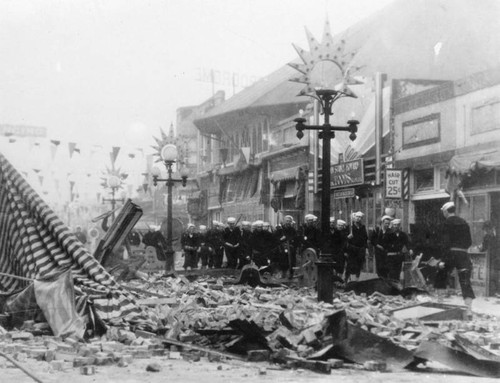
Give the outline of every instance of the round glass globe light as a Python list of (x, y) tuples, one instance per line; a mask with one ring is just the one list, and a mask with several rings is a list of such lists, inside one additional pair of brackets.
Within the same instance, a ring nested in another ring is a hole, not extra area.
[(186, 178), (189, 176), (189, 169), (185, 166), (181, 168), (179, 172), (181, 177)]
[(161, 157), (164, 161), (169, 162), (173, 162), (177, 159), (178, 151), (177, 153), (177, 148), (175, 145), (171, 144), (166, 144), (161, 150)]
[(151, 169), (151, 172), (152, 176), (160, 177), (161, 175), (161, 171), (159, 167), (155, 166)]
[(120, 186), (120, 179), (116, 176), (110, 176), (108, 179), (108, 186), (112, 188), (116, 188)]

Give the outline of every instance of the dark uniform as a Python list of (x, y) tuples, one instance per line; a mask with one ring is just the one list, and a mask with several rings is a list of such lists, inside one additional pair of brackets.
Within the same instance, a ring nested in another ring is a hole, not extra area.
[(349, 279), (349, 275), (354, 275), (359, 278), (365, 259), (368, 237), (367, 231), (365, 226), (361, 223), (352, 223), (352, 238), (347, 238), (346, 253), (347, 251), (346, 279)]
[(389, 234), (389, 243), (390, 243), (387, 255), (387, 260), (388, 278), (399, 281), (403, 263), (410, 246), (409, 242), (409, 238), (407, 234), (401, 231), (394, 231)]
[(198, 263), (198, 255), (197, 251), (199, 246), (199, 238), (198, 233), (190, 232), (184, 232), (181, 237), (181, 244), (184, 251), (184, 256), (185, 258), (183, 268), (186, 269), (189, 267), (196, 270)]
[(455, 268), (457, 268), (458, 278), (461, 288), (463, 298), (469, 298), (474, 299), (475, 297), (471, 284), (472, 263), (468, 253), (468, 248), (471, 246), (472, 242), (469, 226), (465, 220), (457, 216), (453, 215), (446, 218), (442, 228), (441, 244), (443, 249), (443, 257), (442, 261), (445, 264), (444, 269), (438, 271), (435, 283), (435, 288), (446, 288), (447, 275)]
[(300, 242), (302, 250), (304, 250), (307, 248), (313, 248), (318, 254), (321, 244), (322, 240), (321, 235), (321, 231), (318, 227), (313, 224), (304, 224), (301, 229), (301, 233), (299, 234)]
[(333, 267), (338, 276), (342, 276), (344, 272), (345, 264), (345, 252), (346, 248), (347, 234), (344, 230), (340, 230), (337, 228), (331, 228), (325, 238), (326, 242), (324, 248), (327, 253), (331, 255), (334, 262), (335, 263)]
[(252, 233), (250, 244), (251, 242), (252, 259), (255, 264), (259, 267), (268, 266), (270, 262), (270, 256), (272, 248), (273, 236), (271, 232), (262, 229), (262, 226), (257, 226)]
[(385, 232), (381, 227), (377, 227), (373, 232), (371, 236), (370, 240), (374, 247), (376, 267), (376, 271), (378, 276), (382, 278), (388, 278), (387, 254), (390, 248), (390, 238), (391, 230), (387, 229)]
[(235, 226), (236, 227), (225, 227), (223, 236), (225, 252), (227, 260), (227, 268), (233, 268), (233, 269), (237, 267), (240, 251), (241, 232), (240, 228)]
[(207, 231), (205, 231), (198, 233), (199, 241), (199, 243), (198, 254), (201, 261), (201, 265), (202, 269), (206, 269), (208, 265), (208, 261), (209, 257), (213, 254), (213, 250), (209, 242), (209, 236)]
[(208, 241), (210, 245), (214, 249), (213, 255), (208, 257), (208, 268), (221, 268), (222, 266), (224, 250), (224, 246), (223, 231), (216, 226), (208, 231)]
[(288, 270), (289, 277), (293, 277), (293, 269), (296, 265), (297, 245), (298, 240), (297, 235), (297, 230), (292, 225), (288, 224), (283, 224), (285, 225), (277, 227), (276, 232), (278, 238), (281, 246), (281, 266), (282, 270)]
[(251, 255), (251, 239), (252, 233), (250, 229), (242, 228), (241, 233), (240, 248), (240, 257), (238, 265), (239, 270), (240, 269), (246, 264), (250, 263)]

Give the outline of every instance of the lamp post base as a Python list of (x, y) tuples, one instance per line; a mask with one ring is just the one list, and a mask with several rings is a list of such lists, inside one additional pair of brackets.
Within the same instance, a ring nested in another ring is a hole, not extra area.
[(317, 265), (317, 269), (318, 277), (317, 281), (318, 301), (322, 302), (333, 303), (334, 277), (334, 268), (335, 262), (329, 257), (321, 257), (315, 264)]
[(165, 259), (166, 257), (165, 266), (165, 275), (171, 275), (175, 274), (175, 251), (172, 249), (167, 249), (165, 252)]

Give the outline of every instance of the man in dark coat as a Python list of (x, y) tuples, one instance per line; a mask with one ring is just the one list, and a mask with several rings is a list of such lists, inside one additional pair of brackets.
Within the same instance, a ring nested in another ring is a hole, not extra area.
[(224, 241), (224, 247), (227, 260), (227, 268), (234, 269), (237, 267), (240, 251), (241, 232), (240, 228), (236, 226), (236, 219), (233, 217), (228, 217), (227, 222), (228, 226), (224, 229), (224, 233), (223, 237)]
[(319, 250), (322, 242), (321, 231), (316, 225), (317, 217), (312, 214), (307, 214), (305, 217), (305, 222), (301, 229), (299, 236), (301, 244), (301, 251), (305, 250), (306, 248), (310, 248), (314, 249), (319, 257)]
[(374, 247), (376, 267), (376, 271), (378, 276), (382, 278), (388, 278), (387, 258), (387, 254), (390, 249), (390, 223), (392, 220), (392, 216), (384, 215), (381, 219), (381, 226), (376, 228), (373, 232), (370, 239), (371, 242)]
[(346, 281), (350, 280), (351, 276), (354, 276), (356, 282), (359, 280), (360, 274), (365, 260), (368, 237), (367, 231), (365, 226), (362, 221), (364, 214), (359, 211), (352, 214), (352, 223), (347, 238), (346, 253), (347, 251)]
[(251, 228), (251, 222), (247, 221), (243, 221), (241, 227), (240, 256), (237, 268), (240, 269), (246, 264), (250, 263), (251, 257), (251, 237), (252, 233)]
[(185, 258), (183, 267), (185, 270), (190, 269), (196, 269), (198, 264), (198, 255), (197, 251), (199, 246), (199, 237), (195, 230), (195, 226), (192, 224), (188, 224), (187, 229), (181, 236), (181, 243)]
[(251, 241), (252, 259), (256, 266), (261, 267), (268, 266), (270, 262), (270, 257), (271, 251), (270, 244), (273, 240), (271, 232), (263, 230), (263, 221), (258, 220), (253, 223), (254, 228), (252, 232)]
[(297, 244), (298, 240), (297, 235), (297, 231), (294, 225), (294, 221), (292, 216), (288, 215), (284, 217), (283, 225), (279, 225), (276, 229), (276, 235), (279, 239), (281, 246), (282, 261), (283, 269), (287, 271), (289, 279), (293, 277), (294, 270), (292, 269), (296, 266), (297, 248)]
[(455, 214), (456, 208), (454, 202), (447, 202), (442, 206), (441, 210), (445, 220), (441, 232), (441, 244), (444, 256), (438, 264), (438, 273), (435, 286), (437, 288), (443, 288), (443, 283), (447, 280), (446, 276), (456, 268), (464, 302), (467, 308), (468, 315), (472, 315), (472, 301), (475, 297), (471, 283), (472, 263), (468, 253), (468, 249), (472, 243), (471, 235), (469, 226), (465, 220)]
[(199, 237), (199, 246), (197, 250), (198, 256), (201, 261), (201, 268), (206, 269), (208, 265), (208, 261), (209, 257), (213, 252), (213, 250), (208, 240), (208, 233), (206, 225), (200, 225), (199, 228), (198, 239)]
[(337, 275), (342, 277), (344, 273), (345, 263), (345, 254), (344, 256), (346, 241), (346, 237), (345, 233), (341, 229), (341, 225), (346, 222), (340, 220), (336, 220), (335, 217), (330, 217), (330, 229), (325, 238), (326, 242), (323, 247), (326, 252), (331, 255), (334, 262), (334, 270)]
[(217, 221), (212, 221), (212, 228), (208, 232), (208, 241), (210, 245), (214, 250), (213, 255), (208, 257), (208, 268), (221, 268), (222, 266), (224, 250), (224, 242), (223, 235), (224, 233), (223, 228), (223, 224)]
[(401, 219), (394, 219), (391, 223), (392, 232), (390, 235), (390, 243), (387, 256), (388, 277), (399, 282), (403, 263), (408, 255), (410, 255), (410, 245), (408, 236), (401, 228)]

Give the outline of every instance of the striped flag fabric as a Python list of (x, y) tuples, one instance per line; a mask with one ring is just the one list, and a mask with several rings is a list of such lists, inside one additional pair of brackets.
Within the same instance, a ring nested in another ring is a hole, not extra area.
[[(41, 280), (48, 279), (70, 269), (73, 277), (78, 311), (91, 299), (95, 311), (100, 318), (109, 324), (116, 325), (133, 323), (138, 328), (155, 329), (156, 325), (146, 312), (136, 305), (132, 296), (119, 285), (114, 279), (88, 251), (70, 230), (41, 198), (0, 152), (0, 274), (0, 294), (9, 295), (22, 290), (30, 284), (29, 280)], [(13, 275), (22, 278), (15, 278), (1, 274)]]

